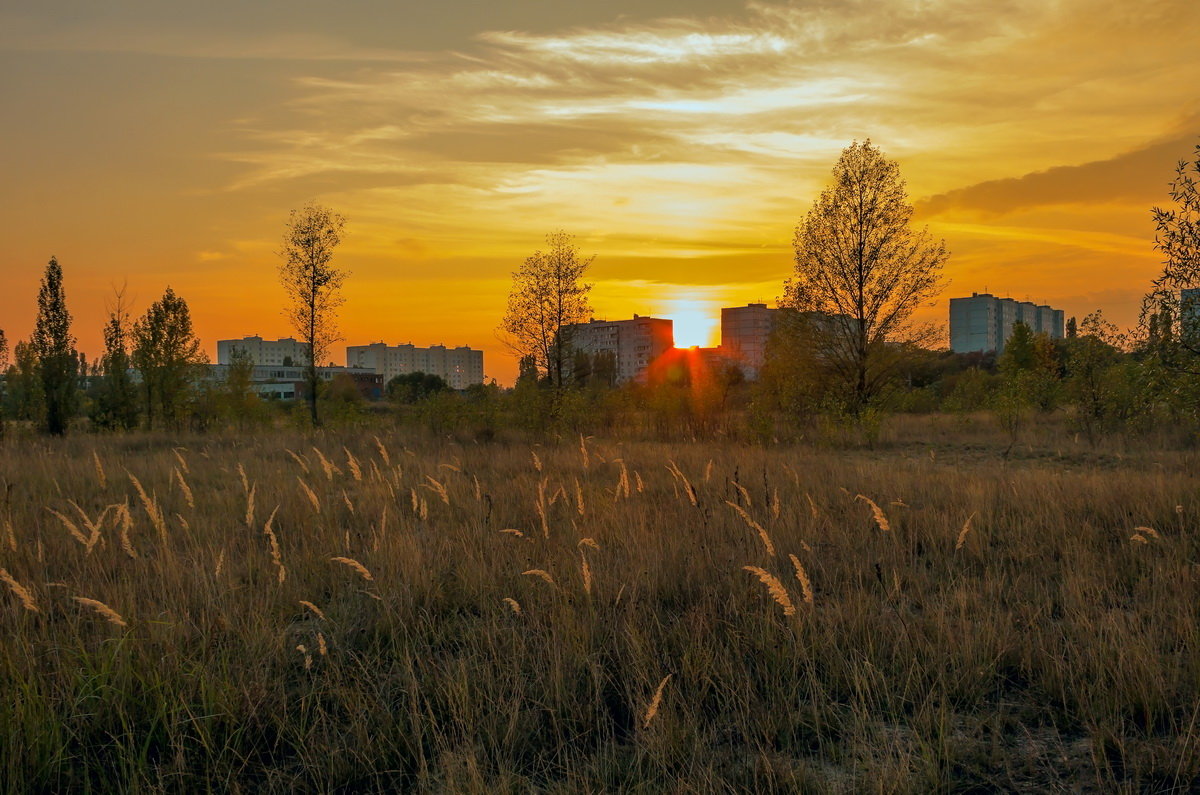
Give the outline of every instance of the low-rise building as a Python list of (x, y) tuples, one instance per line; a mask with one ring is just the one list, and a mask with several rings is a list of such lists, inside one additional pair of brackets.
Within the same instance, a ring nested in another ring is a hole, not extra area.
[[(307, 368), (303, 366), (287, 365), (256, 365), (251, 368), (249, 387), (261, 397), (270, 399), (291, 400), (301, 399), (307, 395)], [(368, 400), (382, 399), (384, 383), (382, 376), (372, 370), (363, 368), (328, 366), (317, 368), (317, 375), (320, 380), (327, 383), (340, 376), (347, 378), (353, 383), (363, 397)], [(223, 381), (228, 378), (231, 367), (226, 364), (209, 365), (210, 378), (216, 381)]]

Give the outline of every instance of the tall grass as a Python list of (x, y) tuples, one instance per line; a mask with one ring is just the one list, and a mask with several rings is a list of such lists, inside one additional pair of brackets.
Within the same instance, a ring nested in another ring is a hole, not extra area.
[(13, 441), (0, 448), (0, 521), (6, 528), (0, 548), (0, 784), (8, 791), (329, 791), (601, 791), (629, 789), (927, 792), (945, 790), (1183, 791), (1200, 785), (1200, 500), (1194, 451), (1092, 451), (1060, 437), (1013, 460), (967, 445), (894, 445), (882, 451), (618, 442), (595, 438), (483, 445), (374, 432), (238, 437), (103, 437)]

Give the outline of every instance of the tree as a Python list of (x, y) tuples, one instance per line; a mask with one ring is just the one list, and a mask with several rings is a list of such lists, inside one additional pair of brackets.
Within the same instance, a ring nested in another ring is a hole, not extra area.
[(201, 349), (200, 341), (193, 332), (189, 309), (185, 300), (178, 296), (168, 286), (162, 298), (152, 304), (134, 325), (132, 362), (141, 374), (148, 427), (153, 427), (155, 411), (168, 426), (178, 424), (184, 403), (196, 374), (196, 369), (208, 361)]
[(260, 398), (254, 387), (254, 360), (245, 349), (234, 348), (222, 387), (221, 396), (225, 411), (233, 417), (239, 429), (244, 429), (248, 421), (258, 419), (261, 406)]
[(1110, 424), (1114, 414), (1112, 395), (1113, 380), (1108, 375), (1119, 362), (1125, 341), (1115, 325), (1107, 321), (1099, 310), (1086, 316), (1079, 325), (1078, 334), (1069, 344), (1066, 364), (1069, 387), (1075, 404), (1075, 421), (1085, 433), (1090, 443), (1095, 444), (1099, 433)]
[(100, 361), (101, 380), (94, 398), (92, 420), (98, 427), (129, 430), (137, 426), (138, 420), (138, 410), (136, 388), (129, 374), (131, 364), (130, 353), (132, 326), (124, 289), (115, 290), (115, 299), (103, 329), (104, 353)]
[(3, 330), (0, 328), (0, 375), (5, 377), (4, 381), (0, 381), (0, 438), (4, 437), (6, 412), (5, 409), (5, 400), (7, 389), (4, 382), (7, 380), (7, 374), (9, 366), (9, 351), (8, 342)]
[(5, 396), (9, 416), (15, 419), (32, 422), (39, 422), (44, 415), (45, 400), (36, 353), (29, 342), (18, 342), (13, 348), (13, 363), (8, 370), (6, 377), (6, 392)]
[(936, 296), (945, 284), (940, 275), (948, 255), (943, 242), (934, 242), (926, 230), (915, 231), (909, 226), (913, 212), (897, 162), (887, 159), (869, 140), (846, 147), (833, 170), (833, 184), (824, 190), (794, 232), (795, 274), (786, 283), (784, 305), (805, 313), (820, 314), (819, 353), (847, 394), (848, 408), (855, 417), (860, 415), (894, 375), (900, 359), (897, 346), (929, 343), (937, 332), (933, 327), (913, 324), (913, 311)]
[(307, 396), (312, 424), (319, 427), (318, 396), (319, 380), (317, 370), (318, 363), (324, 360), (332, 344), (340, 339), (336, 324), (336, 311), (344, 301), (339, 292), (349, 273), (336, 268), (331, 264), (334, 250), (341, 241), (345, 219), (330, 209), (316, 204), (308, 204), (301, 209), (292, 211), (286, 224), (282, 247), (278, 253), (283, 261), (279, 268), (280, 278), (290, 304), (285, 313), (307, 350), (306, 374)]
[(45, 412), (43, 419), (44, 430), (53, 435), (63, 435), (78, 405), (78, 359), (75, 349), (75, 339), (70, 332), (71, 316), (66, 306), (62, 271), (55, 257), (51, 257), (42, 280), (38, 297), (38, 313), (30, 345), (40, 377)]
[(583, 258), (570, 235), (560, 231), (546, 236), (547, 251), (535, 251), (514, 274), (507, 310), (501, 325), (502, 340), (524, 362), (527, 358), (539, 374), (549, 382), (557, 399), (561, 395), (572, 354), (572, 325), (586, 321), (592, 311), (587, 298), (592, 285), (581, 281), (594, 257)]
[(449, 384), (440, 376), (417, 371), (395, 376), (387, 384), (385, 389), (388, 399), (401, 404), (416, 404), (438, 393), (451, 390)]

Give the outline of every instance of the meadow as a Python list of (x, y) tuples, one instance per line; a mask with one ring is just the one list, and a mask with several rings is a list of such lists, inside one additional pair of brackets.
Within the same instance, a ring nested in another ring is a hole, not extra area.
[(996, 431), (927, 424), (888, 432), (875, 448), (798, 444), (764, 447), (732, 441), (670, 443), (593, 438), (458, 440), (384, 429), (169, 437), (161, 434), (8, 439), (0, 447), (0, 777), (5, 791), (886, 792), (1183, 792), (1200, 787), (1200, 454), (1185, 448), (1123, 443), (1091, 448), (1063, 429), (1048, 428), (1002, 457)]

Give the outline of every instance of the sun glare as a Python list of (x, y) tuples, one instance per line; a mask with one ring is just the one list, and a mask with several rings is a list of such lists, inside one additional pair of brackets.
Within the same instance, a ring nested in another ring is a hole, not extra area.
[(717, 305), (695, 300), (681, 300), (674, 302), (666, 316), (672, 319), (675, 347), (682, 348), (697, 346), (704, 347), (715, 347), (718, 343), (719, 319), (720, 309)]

